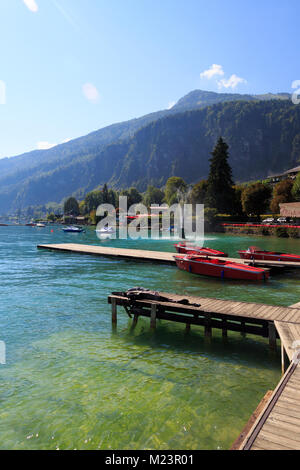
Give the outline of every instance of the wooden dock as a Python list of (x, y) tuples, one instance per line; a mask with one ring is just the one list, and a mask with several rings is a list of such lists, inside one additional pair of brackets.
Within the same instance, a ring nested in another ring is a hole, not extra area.
[(182, 296), (161, 292), (153, 293), (145, 291), (141, 292), (113, 293), (108, 297), (108, 301), (112, 306), (112, 322), (115, 327), (117, 323), (117, 306), (123, 306), (128, 314), (133, 320), (133, 327), (137, 324), (138, 318), (142, 316), (150, 318), (150, 327), (155, 329), (157, 319), (184, 323), (189, 331), (192, 325), (203, 326), (205, 337), (211, 337), (213, 328), (222, 329), (223, 337), (227, 337), (227, 331), (237, 331), (243, 334), (255, 334), (269, 339), (270, 348), (276, 349), (276, 339), (281, 338), (282, 353), (288, 361), (283, 361), (283, 376), (274, 392), (268, 392), (233, 445), (232, 450), (300, 450), (300, 367), (293, 360), (295, 350), (291, 347), (295, 341), (300, 340), (300, 303), (290, 307), (269, 306), (264, 304), (240, 302), (201, 297)]
[[(59, 252), (74, 253), (85, 255), (90, 255), (115, 258), (116, 259), (124, 259), (138, 261), (175, 265), (174, 256), (177, 252), (163, 252), (146, 250), (128, 249), (112, 247), (106, 247), (94, 245), (74, 244), (68, 243), (70, 244), (56, 244), (38, 245), (38, 249), (50, 250)], [(257, 260), (254, 261), (250, 260), (243, 260), (239, 258), (231, 258), (218, 258), (222, 260), (225, 259), (232, 262), (244, 263), (245, 264), (268, 268), (300, 268), (300, 262), (294, 262), (273, 261)]]

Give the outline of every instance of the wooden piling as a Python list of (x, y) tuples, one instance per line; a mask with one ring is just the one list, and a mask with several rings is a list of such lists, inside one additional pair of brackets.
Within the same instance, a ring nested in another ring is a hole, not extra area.
[(223, 339), (226, 339), (228, 335), (227, 325), (227, 321), (228, 320), (224, 319), (222, 321), (222, 335)]
[(242, 337), (246, 337), (245, 326), (245, 322), (243, 319), (241, 322), (241, 335)]
[(132, 324), (132, 328), (133, 330), (136, 326), (138, 322), (138, 314), (134, 314), (133, 322)]
[(205, 314), (205, 337), (210, 339), (212, 336), (211, 318), (211, 314)]
[(155, 329), (156, 328), (156, 324), (157, 308), (157, 304), (152, 304), (151, 307), (151, 314), (150, 325), (151, 329)]
[(274, 324), (274, 322), (270, 322), (269, 321), (268, 326), (269, 345), (269, 346), (272, 351), (276, 351), (276, 328)]
[(284, 375), (286, 371), (289, 366), (290, 362), (283, 343), (281, 340), (281, 361), (282, 375)]
[(117, 325), (117, 302), (115, 298), (112, 298), (111, 304), (112, 306), (112, 323), (113, 325)]

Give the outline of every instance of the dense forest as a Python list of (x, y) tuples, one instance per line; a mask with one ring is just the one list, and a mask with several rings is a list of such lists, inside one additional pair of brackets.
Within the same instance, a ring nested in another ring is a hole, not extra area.
[[(143, 192), (150, 183), (161, 188), (170, 176), (180, 176), (188, 183), (194, 183), (208, 177), (210, 152), (219, 136), (223, 136), (228, 144), (230, 151), (230, 164), (233, 170), (233, 177), (236, 182), (254, 180), (266, 177), (270, 173), (276, 173), (296, 165), (300, 159), (300, 108), (287, 99), (287, 95), (252, 97), (247, 95), (235, 95), (196, 91), (181, 100), (170, 110), (163, 111), (130, 121), (110, 126), (83, 137), (45, 151), (36, 151), (17, 157), (0, 160), (0, 214), (29, 206), (61, 201), (71, 194), (80, 199), (88, 192), (107, 182), (109, 186), (118, 189), (134, 186)], [(190, 110), (184, 111), (188, 106)]]

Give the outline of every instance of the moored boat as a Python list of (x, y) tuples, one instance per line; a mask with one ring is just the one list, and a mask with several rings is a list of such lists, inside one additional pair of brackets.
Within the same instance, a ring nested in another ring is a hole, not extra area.
[(183, 253), (190, 254), (194, 253), (200, 255), (206, 256), (221, 257), (228, 257), (228, 254), (218, 250), (213, 249), (206, 247), (198, 247), (195, 245), (189, 243), (183, 242), (182, 243), (178, 243), (174, 245), (178, 253)]
[(207, 257), (203, 257), (196, 255), (175, 255), (174, 257), (178, 268), (194, 274), (209, 276), (224, 279), (230, 279), (254, 281), (267, 280), (269, 276), (269, 272), (263, 269), (225, 260), (216, 259)]
[(257, 247), (250, 247), (246, 250), (242, 250), (238, 251), (240, 258), (248, 260), (260, 260), (273, 261), (300, 262), (300, 255), (295, 254), (261, 250)]
[(80, 233), (84, 232), (84, 229), (80, 227), (72, 226), (68, 226), (70, 227), (63, 228), (63, 231), (67, 233)]
[(100, 229), (96, 229), (96, 232), (100, 234), (112, 234), (116, 232), (116, 229), (110, 226), (106, 226), (108, 227), (104, 227)]

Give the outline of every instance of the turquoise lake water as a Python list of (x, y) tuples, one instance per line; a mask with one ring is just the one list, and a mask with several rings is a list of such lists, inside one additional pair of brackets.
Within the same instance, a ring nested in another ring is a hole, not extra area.
[[(36, 250), (37, 244), (70, 242), (169, 251), (174, 251), (171, 240), (100, 241), (90, 227), (85, 234), (64, 234), (59, 227), (41, 229), (28, 227), (0, 227), (0, 269), (1, 291), (0, 314), (0, 340), (5, 341), (7, 350), (6, 365), (0, 365), (0, 449), (228, 449), (268, 389), (274, 388), (280, 377), (280, 354), (272, 355), (269, 351), (267, 341), (253, 336), (246, 337), (230, 332), (226, 344), (215, 329), (211, 343), (204, 341), (202, 327), (194, 327), (187, 336), (183, 326), (160, 321), (155, 332), (150, 331), (149, 320), (141, 319), (133, 332), (127, 315), (120, 308), (117, 331), (113, 332), (111, 326), (111, 311), (106, 299), (109, 293), (138, 286), (184, 294), (209, 296), (227, 299), (262, 302), (288, 306), (300, 300), (300, 272), (290, 271), (274, 276), (266, 283), (248, 283), (199, 277), (180, 271), (175, 267)], [(242, 237), (231, 237), (223, 235), (207, 235), (206, 246), (227, 251), (234, 257), (238, 249), (253, 245), (291, 252), (300, 253), (300, 240)]]

